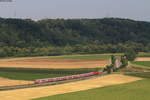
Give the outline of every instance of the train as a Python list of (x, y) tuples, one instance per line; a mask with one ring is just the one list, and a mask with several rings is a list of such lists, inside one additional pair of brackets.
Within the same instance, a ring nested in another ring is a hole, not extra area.
[(50, 83), (59, 81), (63, 81), (68, 80), (77, 79), (81, 78), (94, 76), (99, 75), (100, 75), (104, 72), (91, 72), (89, 73), (81, 74), (68, 76), (60, 77), (52, 78), (38, 79), (34, 81), (35, 84), (39, 84)]

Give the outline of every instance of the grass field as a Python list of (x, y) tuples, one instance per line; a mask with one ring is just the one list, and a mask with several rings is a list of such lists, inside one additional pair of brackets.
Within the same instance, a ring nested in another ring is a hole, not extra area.
[(33, 100), (149, 100), (150, 98), (150, 94), (149, 96), (150, 90), (150, 73), (133, 73), (131, 74), (127, 74), (133, 76), (138, 76), (144, 78), (146, 78), (145, 79), (131, 83), (124, 84), (120, 85), (110, 86), (101, 88), (93, 89), (85, 91), (76, 92), (72, 93), (68, 93), (59, 95), (52, 96), (36, 99)]
[(75, 74), (87, 73), (93, 71), (97, 71), (101, 69), (99, 68), (89, 68), (85, 69), (87, 68), (83, 69), (33, 69), (27, 68), (29, 69), (25, 68), (0, 68), (0, 77), (1, 77), (17, 80), (33, 80), (37, 79), (46, 78), (58, 77), (70, 75)]
[(99, 54), (91, 54), (89, 55), (70, 55), (56, 56), (49, 57), (47, 58), (54, 59), (109, 59), (110, 57), (110, 55), (107, 55), (103, 54), (105, 55)]
[(150, 61), (134, 61), (131, 63), (138, 65), (145, 66), (146, 67), (150, 67)]

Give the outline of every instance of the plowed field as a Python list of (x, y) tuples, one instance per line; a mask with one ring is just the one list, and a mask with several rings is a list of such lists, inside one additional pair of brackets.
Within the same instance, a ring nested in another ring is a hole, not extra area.
[(0, 62), (0, 67), (9, 67), (14, 68), (12, 67), (23, 68), (90, 68), (101, 67), (105, 67), (109, 62), (109, 60), (107, 59), (95, 59), (97, 60), (91, 59), (57, 59), (41, 58), (23, 58), (25, 59), (21, 58), (16, 58), (12, 59), (1, 59)]

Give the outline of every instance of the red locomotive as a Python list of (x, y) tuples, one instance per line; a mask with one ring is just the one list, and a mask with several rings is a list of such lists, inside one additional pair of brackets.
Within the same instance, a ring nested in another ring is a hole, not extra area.
[(34, 84), (35, 83), (36, 84), (40, 84), (54, 82), (61, 81), (68, 80), (81, 78), (93, 76), (102, 74), (104, 72), (91, 72), (89, 73), (81, 74), (69, 76), (62, 77), (52, 78), (41, 79), (35, 80)]

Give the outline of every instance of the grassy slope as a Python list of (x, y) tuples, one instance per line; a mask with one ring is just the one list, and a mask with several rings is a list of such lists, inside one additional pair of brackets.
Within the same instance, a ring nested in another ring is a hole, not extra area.
[(150, 67), (150, 61), (133, 61), (132, 63), (137, 65), (141, 65), (141, 68), (143, 66)]
[(72, 93), (69, 93), (58, 95), (47, 97), (35, 99), (36, 100), (149, 100), (150, 98), (150, 94), (149, 96), (150, 90), (150, 84), (149, 86), (150, 82), (150, 73), (142, 74), (144, 73), (137, 73), (139, 74), (135, 73), (137, 74), (130, 74), (133, 76), (140, 76), (145, 78), (147, 79), (145, 79), (131, 83), (119, 85), (105, 87), (101, 88), (93, 89), (85, 91), (76, 92)]

